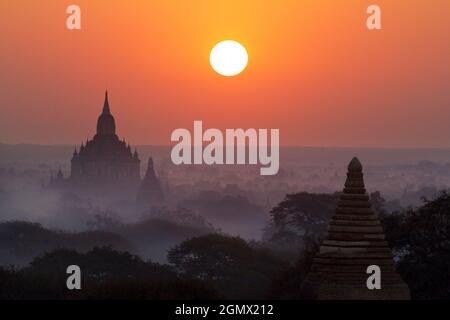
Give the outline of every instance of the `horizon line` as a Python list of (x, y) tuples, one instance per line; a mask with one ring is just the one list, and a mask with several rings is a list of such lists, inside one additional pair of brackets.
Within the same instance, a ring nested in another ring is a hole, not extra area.
[[(281, 148), (292, 148), (315, 149), (374, 149), (397, 150), (450, 150), (450, 146), (419, 146), (415, 147), (405, 146), (345, 146), (325, 146), (303, 145), (296, 145), (286, 144), (278, 146)], [(68, 143), (51, 143), (47, 144), (43, 143), (30, 143), (26, 142), (14, 143), (8, 143), (0, 142), (0, 146), (27, 146), (50, 147), (75, 147), (80, 144)], [(145, 144), (139, 143), (137, 144), (129, 144), (135, 147), (174, 147), (170, 144)]]

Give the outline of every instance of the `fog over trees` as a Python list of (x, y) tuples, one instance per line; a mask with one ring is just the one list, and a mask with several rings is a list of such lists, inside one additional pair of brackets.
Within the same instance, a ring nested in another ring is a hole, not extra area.
[[(60, 170), (68, 176), (67, 156), (71, 147), (17, 146), (0, 145), (0, 297), (7, 299), (36, 298), (75, 299), (82, 298), (173, 299), (186, 298), (213, 299), (220, 298), (243, 299), (308, 299), (297, 290), (308, 272), (311, 262), (333, 213), (345, 180), (345, 164), (355, 150), (301, 149), (282, 148), (280, 173), (272, 177), (261, 177), (251, 166), (233, 167), (178, 167), (168, 164), (165, 147), (144, 147), (142, 154), (154, 155), (155, 166), (166, 200), (161, 206), (142, 206), (133, 201), (120, 201), (99, 197), (83, 198), (76, 194), (48, 187), (50, 176)], [(381, 215), (388, 243), (393, 250), (397, 269), (410, 288), (413, 299), (434, 299), (449, 298), (449, 226), (450, 198), (447, 192), (450, 180), (450, 154), (442, 149), (431, 152), (425, 160), (415, 150), (397, 151), (364, 150), (357, 150), (368, 158), (364, 173), (372, 207)], [(65, 266), (76, 263), (83, 268), (83, 293), (70, 293), (65, 290)]]

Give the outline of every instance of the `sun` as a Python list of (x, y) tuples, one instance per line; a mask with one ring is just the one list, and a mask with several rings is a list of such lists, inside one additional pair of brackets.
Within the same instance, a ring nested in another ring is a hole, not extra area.
[(246, 50), (244, 46), (237, 42), (232, 40), (226, 40), (222, 41), (215, 45), (210, 54), (210, 63), (212, 67), (218, 74), (229, 77), (234, 76), (239, 74), (246, 68), (248, 61), (248, 55)]

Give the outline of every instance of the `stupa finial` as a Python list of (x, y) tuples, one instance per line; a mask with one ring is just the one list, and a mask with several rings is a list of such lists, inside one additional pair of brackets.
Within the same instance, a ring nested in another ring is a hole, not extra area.
[(350, 162), (348, 166), (348, 171), (351, 172), (362, 172), (362, 170), (363, 168), (361, 163), (357, 157), (353, 157), (353, 158)]

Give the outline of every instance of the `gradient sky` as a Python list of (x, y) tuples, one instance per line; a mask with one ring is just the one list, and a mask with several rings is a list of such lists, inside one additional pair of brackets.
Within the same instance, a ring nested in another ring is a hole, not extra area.
[[(203, 120), (204, 128), (279, 128), (281, 143), (285, 145), (320, 146), (446, 147), (450, 146), (450, 2), (446, 0), (376, 0), (382, 9), (383, 31), (369, 31), (366, 27), (366, 7), (374, 2), (367, 0), (315, 0), (269, 1), (265, 0), (191, 1), (167, 0), (163, 1), (137, 0), (0, 0), (0, 143), (31, 143), (48, 144), (79, 143), (94, 134), (97, 117), (101, 110), (105, 88), (109, 89), (111, 109), (116, 118), (119, 136), (134, 144), (170, 144), (170, 133), (177, 128), (192, 128), (194, 120)], [(216, 43), (227, 38), (241, 42), (249, 52), (249, 66), (240, 76), (228, 78), (217, 75), (209, 66), (209, 52)], [(82, 9), (82, 31), (66, 30), (66, 7), (77, 3)]]

